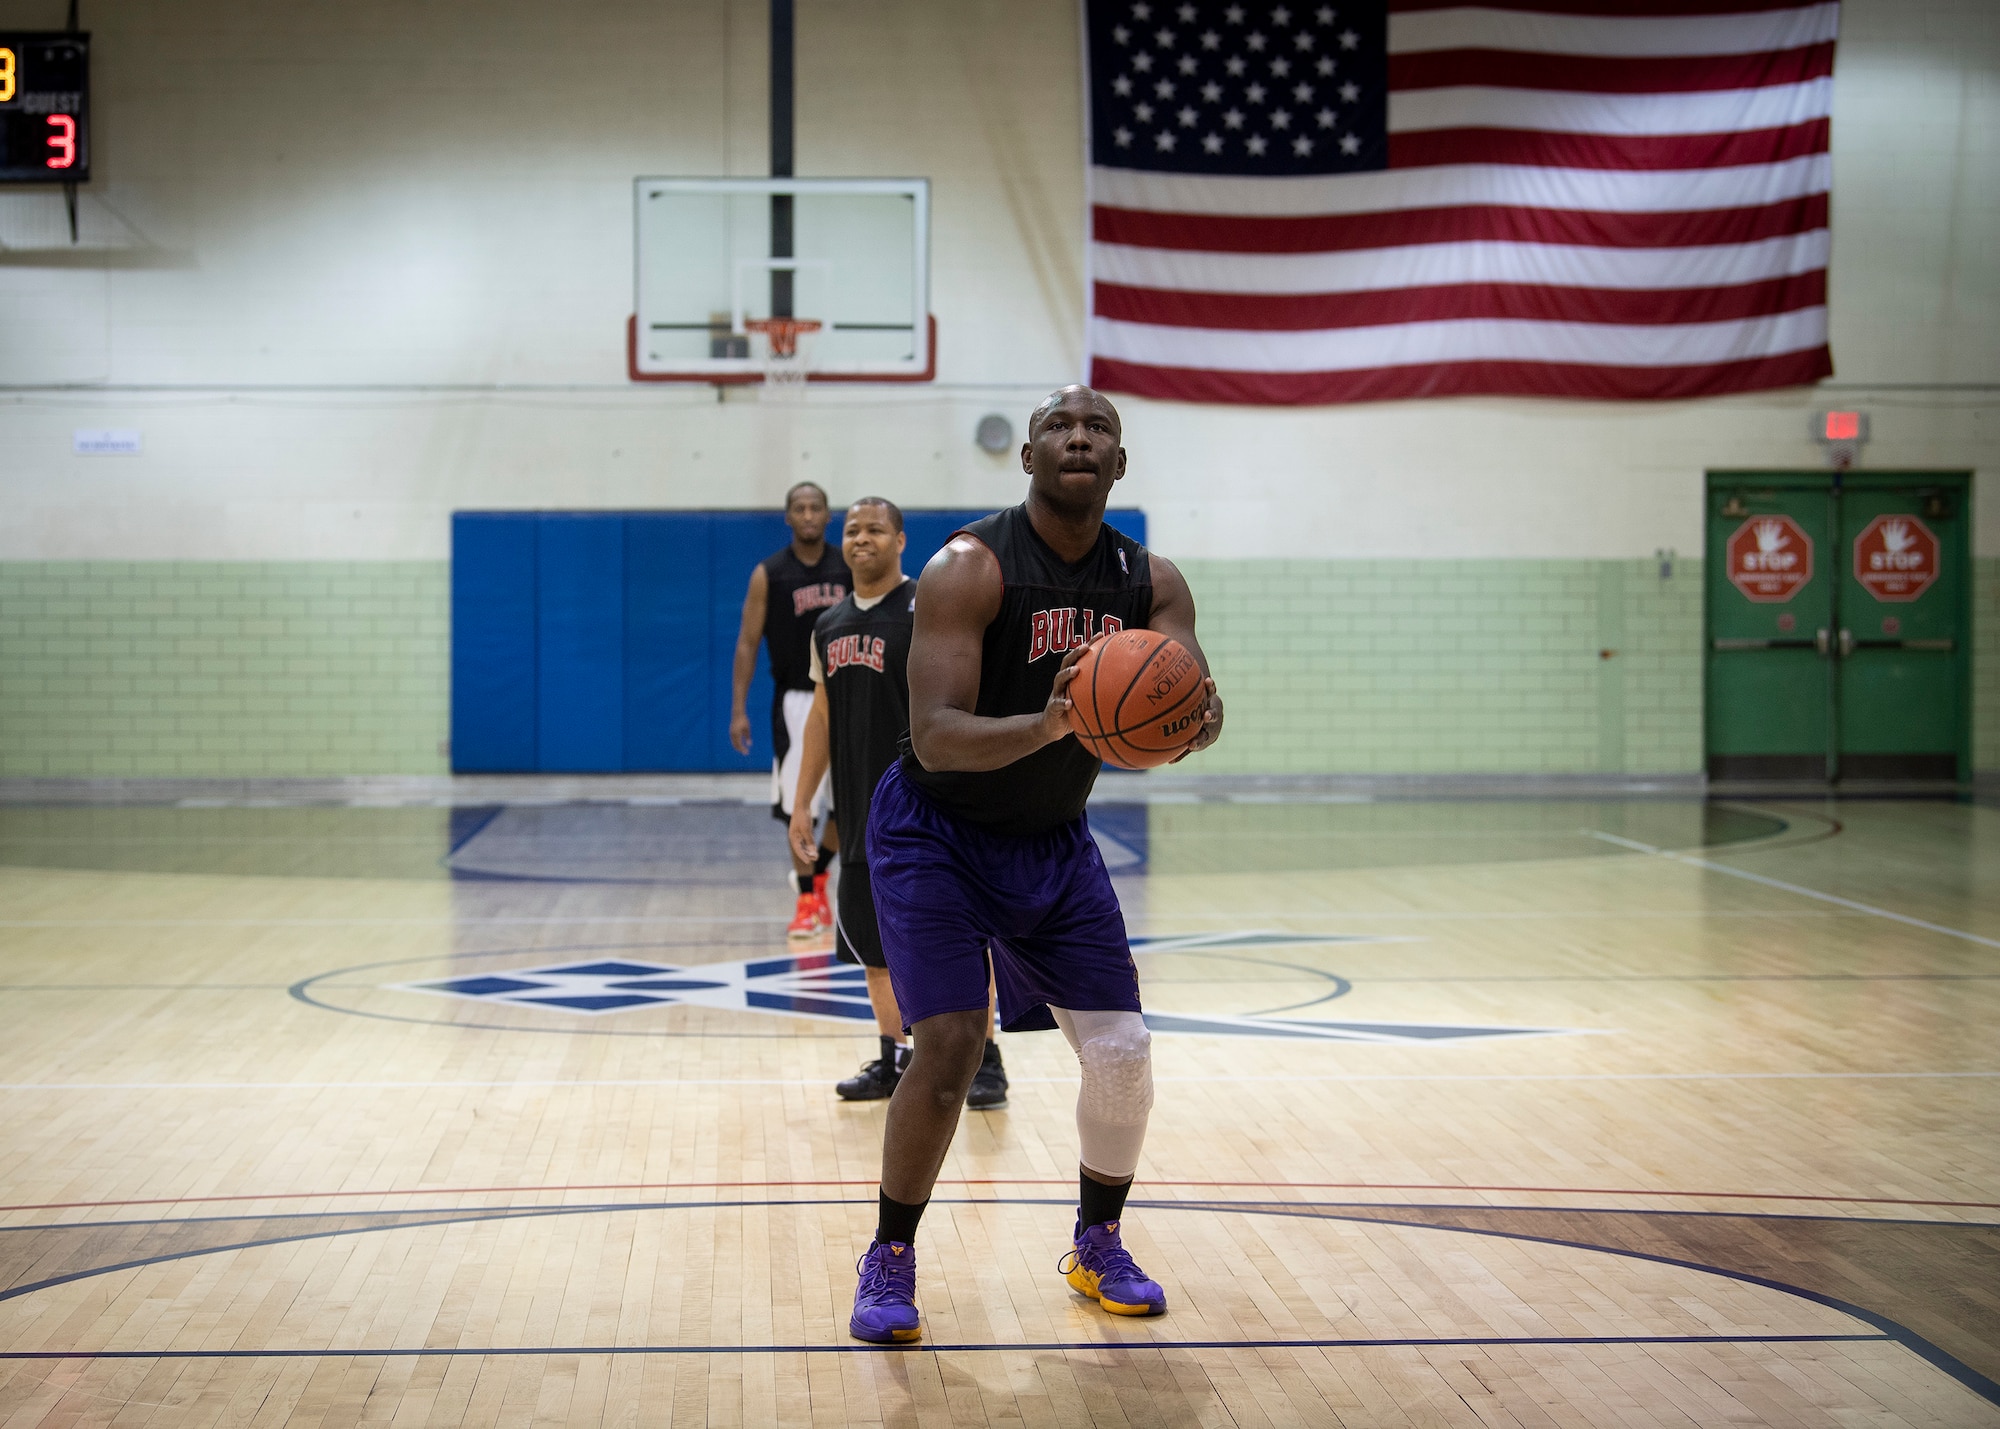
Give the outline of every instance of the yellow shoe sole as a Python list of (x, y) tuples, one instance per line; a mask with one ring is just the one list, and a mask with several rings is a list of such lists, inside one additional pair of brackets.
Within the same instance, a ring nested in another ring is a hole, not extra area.
[(1079, 1265), (1064, 1274), (1069, 1285), (1079, 1293), (1095, 1301), (1107, 1312), (1125, 1316), (1151, 1316), (1164, 1313), (1164, 1306), (1157, 1308), (1147, 1304), (1128, 1304), (1107, 1299), (1100, 1294), (1098, 1276)]

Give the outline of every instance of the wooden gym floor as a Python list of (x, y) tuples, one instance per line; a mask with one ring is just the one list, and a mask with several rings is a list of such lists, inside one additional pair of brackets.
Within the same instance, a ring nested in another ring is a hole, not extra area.
[(1116, 1321), (1071, 1295), (1055, 1273), (1074, 1205), (1073, 1061), (1055, 1033), (1004, 1038), (1012, 1105), (966, 1118), (919, 1241), (922, 1348), (865, 1348), (844, 1334), (855, 1260), (869, 1238), (883, 1105), (838, 1103), (830, 1085), (873, 1052), (851, 979), (784, 948), (779, 830), (763, 811), (727, 803), (480, 808), (4, 808), (0, 830), (0, 1424), (617, 1424), (2000, 1425), (2000, 812), (1954, 802), (1295, 802), (1104, 803), (1092, 815), (1121, 885), (1156, 1028), (1157, 1103), (1127, 1241), (1171, 1298), (1165, 1319)]

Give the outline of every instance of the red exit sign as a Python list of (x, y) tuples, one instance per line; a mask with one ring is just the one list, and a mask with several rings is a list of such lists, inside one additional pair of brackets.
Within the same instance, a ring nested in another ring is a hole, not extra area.
[(1855, 410), (1826, 410), (1813, 414), (1813, 436), (1819, 443), (1859, 445), (1869, 440), (1869, 417), (1866, 412)]

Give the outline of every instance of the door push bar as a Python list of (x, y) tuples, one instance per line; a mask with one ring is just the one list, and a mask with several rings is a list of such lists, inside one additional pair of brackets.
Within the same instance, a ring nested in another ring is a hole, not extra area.
[[(1814, 649), (1822, 658), (1834, 656), (1836, 643), (1829, 628), (1819, 628), (1812, 638), (1714, 638), (1712, 648), (1717, 651), (1736, 651), (1778, 649)], [(1874, 649), (1949, 652), (1955, 648), (1955, 642), (1948, 638), (1912, 639), (1857, 639), (1849, 628), (1838, 631), (1837, 658), (1850, 658), (1857, 649)]]

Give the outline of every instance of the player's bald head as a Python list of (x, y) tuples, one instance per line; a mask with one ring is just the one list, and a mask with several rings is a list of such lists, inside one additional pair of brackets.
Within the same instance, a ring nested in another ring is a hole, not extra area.
[(1122, 421), (1114, 405), (1102, 394), (1084, 384), (1070, 384), (1052, 391), (1036, 406), (1029, 418), (1027, 434), (1031, 441), (1049, 414), (1057, 408), (1073, 401), (1089, 403), (1108, 415), (1115, 429), (1122, 434)]

